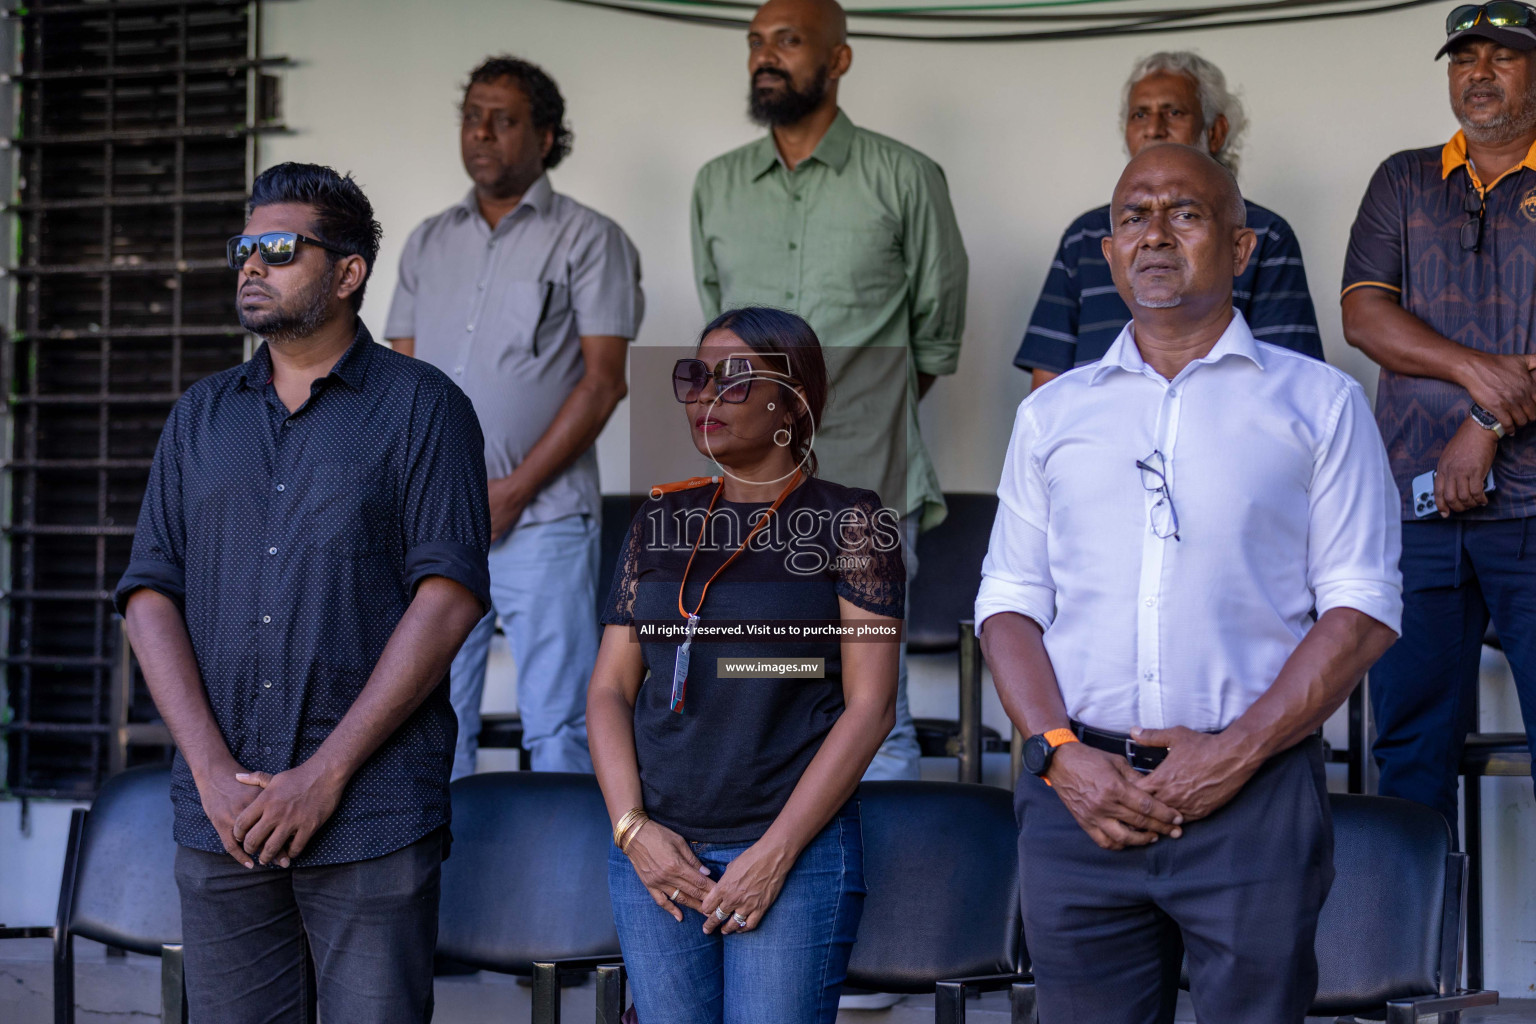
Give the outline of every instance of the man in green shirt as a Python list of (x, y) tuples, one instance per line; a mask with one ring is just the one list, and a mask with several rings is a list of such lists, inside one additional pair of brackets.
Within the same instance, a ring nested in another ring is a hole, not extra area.
[[(756, 12), (749, 30), (750, 115), (771, 133), (706, 164), (696, 179), (692, 207), (692, 245), (695, 276), (706, 321), (726, 309), (760, 305), (791, 309), (812, 323), (825, 349), (832, 393), (815, 443), (822, 477), (844, 485), (870, 488), (901, 515), (909, 578), (917, 571), (913, 550), (918, 530), (940, 523), (945, 512), (940, 484), (920, 433), (916, 404), (937, 376), (955, 372), (964, 322), (968, 263), (941, 168), (929, 158), (893, 140), (855, 126), (837, 106), (838, 84), (851, 65), (844, 10), (832, 0), (770, 0)], [(865, 778), (917, 778), (919, 752), (906, 700), (906, 657), (902, 658), (896, 725)]]

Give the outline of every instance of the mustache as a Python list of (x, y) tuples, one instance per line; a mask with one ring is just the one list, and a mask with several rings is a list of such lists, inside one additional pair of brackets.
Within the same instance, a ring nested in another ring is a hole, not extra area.
[(753, 84), (755, 88), (762, 78), (769, 77), (776, 78), (787, 84), (792, 84), (792, 80), (789, 74), (779, 69), (769, 68), (765, 68), (757, 70), (753, 77)]
[(1462, 103), (1467, 103), (1476, 95), (1487, 95), (1500, 100), (1506, 99), (1505, 90), (1499, 85), (1492, 83), (1482, 83), (1468, 86), (1461, 94)]
[(1132, 263), (1132, 270), (1142, 270), (1150, 266), (1165, 267), (1182, 270), (1185, 266), (1184, 258), (1170, 254), (1139, 254)]

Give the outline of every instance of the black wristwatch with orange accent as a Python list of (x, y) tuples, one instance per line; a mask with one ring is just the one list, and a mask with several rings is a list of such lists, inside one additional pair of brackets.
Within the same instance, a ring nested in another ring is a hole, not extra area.
[(1022, 759), (1024, 769), (1034, 775), (1043, 779), (1050, 767), (1057, 747), (1067, 743), (1079, 742), (1078, 736), (1070, 729), (1062, 728), (1031, 736), (1024, 741)]

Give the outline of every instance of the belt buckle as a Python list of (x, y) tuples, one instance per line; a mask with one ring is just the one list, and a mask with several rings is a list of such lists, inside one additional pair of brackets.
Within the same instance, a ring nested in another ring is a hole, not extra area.
[(1134, 769), (1137, 767), (1133, 740), (1128, 736), (1124, 739), (1125, 755), (1128, 764)]

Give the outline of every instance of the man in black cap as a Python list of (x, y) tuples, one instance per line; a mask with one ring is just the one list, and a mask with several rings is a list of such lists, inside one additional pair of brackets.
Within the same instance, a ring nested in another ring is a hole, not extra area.
[(1404, 609), (1401, 637), (1372, 670), (1371, 692), (1379, 733), (1374, 752), (1381, 772), (1380, 791), (1435, 806), (1456, 826), (1458, 766), (1466, 733), (1478, 727), (1473, 712), (1483, 635), (1491, 617), (1511, 665), (1529, 738), (1536, 722), (1536, 457), (1536, 211), (1536, 8), (1510, 0), (1457, 7), (1447, 19), (1447, 38), (1435, 57), (1449, 54), (1450, 102), (1462, 129), (1444, 146), (1398, 153), (1380, 166), (1369, 186), (1351, 234), (1344, 276), (1343, 322), (1346, 339), (1382, 366), (1375, 412), (1401, 496)]

